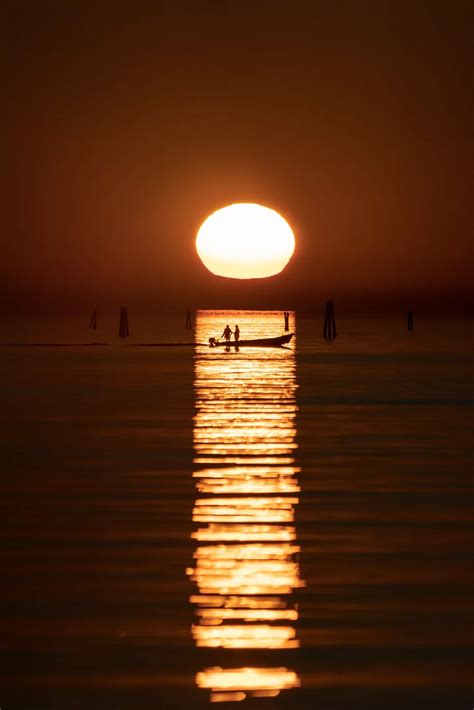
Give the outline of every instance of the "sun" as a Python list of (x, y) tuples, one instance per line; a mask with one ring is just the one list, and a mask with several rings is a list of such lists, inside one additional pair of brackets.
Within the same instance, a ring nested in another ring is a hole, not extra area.
[(265, 278), (280, 273), (292, 257), (295, 246), (295, 239), (292, 229), (284, 218), (274, 210), (255, 203), (236, 203), (217, 210), (204, 221), (197, 234), (196, 247), (198, 254), (205, 266), (215, 275), (239, 279)]

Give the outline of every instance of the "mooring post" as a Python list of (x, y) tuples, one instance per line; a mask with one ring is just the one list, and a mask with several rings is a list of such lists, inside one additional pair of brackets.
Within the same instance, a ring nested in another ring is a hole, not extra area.
[(120, 315), (119, 336), (123, 338), (130, 336), (129, 335), (128, 312), (127, 307), (121, 307), (120, 311)]
[(289, 331), (289, 312), (285, 311), (284, 313), (284, 317), (285, 331)]
[(407, 326), (408, 331), (413, 331), (413, 311), (410, 310), (408, 313)]
[(91, 316), (89, 325), (89, 329), (94, 329), (94, 331), (97, 327), (97, 318), (96, 311), (93, 311), (92, 315)]
[(185, 328), (187, 330), (191, 330), (192, 328), (192, 323), (191, 310), (188, 309), (186, 313), (186, 317)]
[(325, 316), (323, 333), (323, 337), (327, 340), (333, 340), (337, 335), (336, 327), (333, 301), (327, 301), (325, 309)]

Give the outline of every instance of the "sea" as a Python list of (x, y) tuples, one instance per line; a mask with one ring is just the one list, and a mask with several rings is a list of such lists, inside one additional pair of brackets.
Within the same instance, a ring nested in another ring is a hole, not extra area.
[(118, 337), (118, 317), (97, 317), (97, 329), (89, 329), (89, 319), (4, 319), (0, 335), (1, 461), (0, 532), (0, 709), (7, 710), (150, 710), (219, 707), (340, 710), (417, 709), (469, 710), (473, 705), (473, 546), (472, 542), (473, 418), (473, 320), (414, 317), (414, 331), (409, 333), (405, 319), (337, 319), (337, 338), (324, 340), (322, 318), (289, 314), (290, 343), (280, 348), (209, 346), (209, 339), (238, 324), (241, 340), (286, 334), (282, 311), (205, 311), (192, 313), (192, 330), (186, 330), (184, 317), (144, 318), (129, 313), (130, 337)]

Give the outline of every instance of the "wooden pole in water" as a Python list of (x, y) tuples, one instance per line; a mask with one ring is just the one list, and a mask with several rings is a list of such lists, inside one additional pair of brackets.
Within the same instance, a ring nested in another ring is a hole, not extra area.
[(333, 301), (327, 301), (326, 303), (323, 336), (326, 340), (333, 340), (337, 335), (335, 319), (334, 310), (334, 306)]
[(412, 332), (413, 330), (413, 311), (410, 310), (408, 313), (407, 326), (408, 331)]
[(192, 323), (191, 310), (188, 309), (186, 313), (186, 317), (185, 328), (187, 330), (191, 330), (192, 328)]
[(92, 315), (91, 316), (89, 325), (89, 329), (93, 329), (96, 330), (97, 326), (97, 318), (96, 311), (93, 311)]
[(124, 338), (129, 336), (128, 313), (127, 307), (121, 307), (120, 311), (120, 315), (119, 336)]
[(285, 311), (284, 313), (284, 317), (285, 331), (289, 331), (289, 312)]

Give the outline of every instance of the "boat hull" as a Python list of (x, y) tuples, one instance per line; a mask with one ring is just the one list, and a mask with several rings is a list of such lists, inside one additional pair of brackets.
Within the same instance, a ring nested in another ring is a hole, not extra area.
[(226, 341), (214, 342), (210, 344), (210, 347), (228, 347), (226, 346), (235, 347), (280, 347), (290, 342), (293, 336), (293, 332), (282, 336), (271, 338), (264, 338), (248, 340), (230, 341)]

